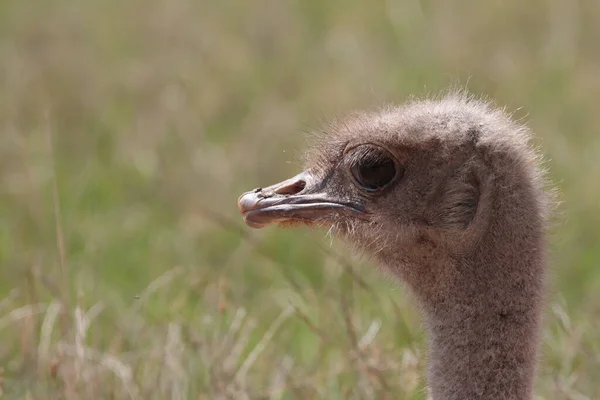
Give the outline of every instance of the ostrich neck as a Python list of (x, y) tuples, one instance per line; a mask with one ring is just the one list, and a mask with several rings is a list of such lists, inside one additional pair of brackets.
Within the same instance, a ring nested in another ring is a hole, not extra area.
[[(536, 365), (540, 318), (540, 303), (536, 292), (519, 285), (499, 293), (486, 285), (479, 288), (474, 285), (470, 287), (456, 288), (463, 296), (464, 301), (439, 304), (436, 308), (425, 313), (430, 345), (429, 364), (429, 384), (433, 400), (531, 400), (533, 396), (533, 389)], [(478, 296), (481, 291), (489, 293), (489, 297)], [(511, 302), (510, 297), (519, 298), (516, 302)], [(492, 268), (504, 268), (501, 264)], [(530, 304), (525, 304), (527, 297)]]
[(413, 288), (423, 307), (430, 343), (429, 368), (429, 385), (433, 400), (532, 400), (544, 295), (544, 251), (543, 222), (535, 208), (527, 207), (527, 202), (523, 202), (525, 215), (513, 215), (502, 209), (503, 205), (497, 207), (494, 214), (504, 216), (501, 220), (491, 221), (473, 253), (461, 259), (440, 257), (421, 268), (420, 275), (409, 278), (407, 283)]

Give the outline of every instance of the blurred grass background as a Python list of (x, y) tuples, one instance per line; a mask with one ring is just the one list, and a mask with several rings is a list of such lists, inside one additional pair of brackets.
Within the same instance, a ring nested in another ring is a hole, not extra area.
[(15, 399), (230, 399), (425, 399), (425, 340), (416, 311), (401, 289), (364, 262), (349, 257), (342, 244), (324, 239), (324, 232), (246, 229), (237, 213), (236, 200), (241, 191), (272, 183), (299, 171), (299, 158), (308, 132), (332, 115), (387, 101), (401, 102), (411, 95), (435, 94), (456, 83), (510, 108), (532, 128), (563, 200), (552, 231), (552, 292), (547, 314), (538, 387), (540, 399), (600, 399), (600, 170), (598, 159), (600, 152), (600, 3), (593, 0), (392, 1), (318, 0), (193, 1), (189, 0), (105, 0), (32, 2), (3, 0), (0, 11), (0, 397)]

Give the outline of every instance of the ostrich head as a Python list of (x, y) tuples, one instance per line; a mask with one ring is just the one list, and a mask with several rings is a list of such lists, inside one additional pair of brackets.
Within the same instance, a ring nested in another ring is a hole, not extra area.
[[(455, 94), (439, 100), (415, 101), (407, 105), (354, 114), (330, 124), (321, 139), (306, 158), (306, 170), (297, 176), (272, 186), (247, 192), (239, 198), (238, 204), (247, 224), (258, 228), (274, 223), (285, 224), (303, 223), (325, 226), (371, 257), (387, 271), (407, 284), (422, 306), (430, 332), (431, 352), (430, 384), (435, 399), (525, 399), (532, 395), (540, 313), (544, 290), (545, 219), (548, 202), (537, 155), (528, 144), (529, 132), (501, 111), (461, 94)], [(521, 342), (515, 342), (514, 335), (519, 335)]]

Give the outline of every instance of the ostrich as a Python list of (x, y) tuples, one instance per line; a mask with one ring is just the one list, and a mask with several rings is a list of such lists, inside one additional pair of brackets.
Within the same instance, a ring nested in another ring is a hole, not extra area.
[(547, 214), (551, 204), (538, 155), (528, 144), (529, 130), (513, 121), (502, 111), (462, 93), (454, 93), (438, 99), (417, 101), (369, 112), (359, 112), (333, 122), (324, 129), (325, 134), (307, 157), (305, 172), (275, 185), (246, 192), (238, 200), (239, 209), (249, 227), (259, 228), (275, 223), (287, 225), (299, 223), (326, 226), (358, 250), (372, 257), (382, 269), (405, 283), (422, 312), (429, 342), (428, 389), (433, 400), (531, 400), (533, 396), (545, 287)]

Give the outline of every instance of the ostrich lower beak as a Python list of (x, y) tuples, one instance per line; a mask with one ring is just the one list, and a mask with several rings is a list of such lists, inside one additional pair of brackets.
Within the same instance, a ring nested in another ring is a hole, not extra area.
[(317, 187), (321, 187), (309, 172), (304, 172), (292, 178), (266, 188), (259, 188), (242, 194), (238, 200), (238, 206), (247, 225), (254, 228), (261, 228), (274, 223), (293, 222), (315, 223), (320, 221), (324, 222), (335, 216), (345, 215), (360, 216), (365, 214), (363, 207), (352, 202), (337, 199)]

